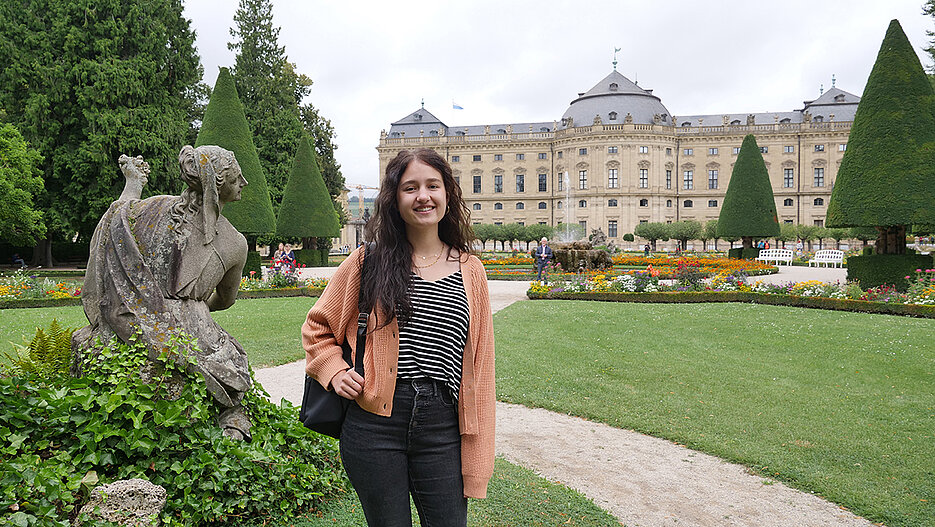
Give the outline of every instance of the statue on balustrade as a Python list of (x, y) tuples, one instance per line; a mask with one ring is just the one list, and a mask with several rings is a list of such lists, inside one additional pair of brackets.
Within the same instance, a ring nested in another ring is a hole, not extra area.
[(114, 336), (126, 342), (137, 333), (147, 346), (151, 368), (160, 354), (166, 350), (181, 332), (195, 338), (198, 346), (182, 349), (176, 360), (190, 371), (200, 373), (219, 408), (218, 424), (229, 438), (250, 439), (251, 423), (240, 403), (252, 383), (246, 354), (240, 343), (214, 321), (209, 312), (226, 309), (235, 301), (247, 252), (246, 240), (221, 213), (224, 204), (241, 199), (241, 191), (247, 183), (232, 152), (216, 146), (184, 147), (179, 155), (182, 178), (188, 186), (180, 196), (161, 195), (140, 200), (150, 167), (141, 157), (120, 156), (119, 164), (126, 181), (122, 195), (106, 211), (93, 234), (82, 300), (89, 325), (75, 332), (73, 339), (75, 358), (71, 373), (77, 375), (100, 350), (99, 342), (106, 344)]

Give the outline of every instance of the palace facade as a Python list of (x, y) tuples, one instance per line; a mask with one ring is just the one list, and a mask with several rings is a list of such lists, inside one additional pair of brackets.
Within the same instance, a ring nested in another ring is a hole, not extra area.
[(545, 122), (447, 126), (423, 107), (395, 122), (380, 137), (378, 149), (381, 173), (400, 149), (432, 148), (448, 158), (475, 223), (580, 224), (588, 231), (599, 228), (617, 243), (640, 222), (705, 221), (718, 218), (735, 160), (745, 135), (754, 134), (768, 168), (780, 222), (823, 225), (833, 184), (847, 144), (848, 136), (860, 97), (833, 87), (815, 100), (805, 101), (802, 109), (785, 112), (673, 116), (657, 96), (614, 71), (586, 92), (579, 93), (559, 120)]

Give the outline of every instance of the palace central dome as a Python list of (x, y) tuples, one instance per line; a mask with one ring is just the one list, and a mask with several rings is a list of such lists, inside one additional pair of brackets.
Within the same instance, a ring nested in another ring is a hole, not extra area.
[(652, 90), (644, 90), (615, 70), (596, 85), (573, 101), (563, 115), (559, 129), (574, 127), (588, 126), (594, 123), (595, 117), (599, 116), (603, 124), (624, 124), (629, 113), (634, 124), (653, 124), (672, 125), (672, 116), (658, 97), (652, 94)]

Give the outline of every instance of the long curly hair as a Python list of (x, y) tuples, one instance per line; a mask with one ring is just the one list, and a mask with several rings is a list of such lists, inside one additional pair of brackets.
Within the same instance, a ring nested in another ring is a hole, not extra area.
[(374, 258), (368, 264), (368, 269), (361, 288), (363, 298), (368, 306), (379, 305), (388, 318), (379, 325), (386, 325), (395, 317), (401, 325), (405, 325), (413, 312), (410, 299), (413, 249), (407, 238), (406, 226), (398, 208), (397, 193), (401, 177), (412, 161), (419, 161), (438, 171), (441, 175), (447, 195), (446, 213), (438, 225), (438, 233), (441, 240), (450, 247), (445, 259), (451, 260), (471, 252), (474, 239), (473, 231), (470, 225), (470, 214), (463, 200), (460, 187), (453, 177), (451, 167), (445, 159), (432, 149), (402, 150), (388, 164), (374, 206), (374, 214), (366, 226), (367, 239), (377, 243), (367, 254), (367, 258)]

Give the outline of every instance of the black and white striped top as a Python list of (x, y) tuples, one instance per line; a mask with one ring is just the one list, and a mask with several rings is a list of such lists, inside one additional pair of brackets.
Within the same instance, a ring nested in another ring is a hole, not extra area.
[(460, 270), (437, 281), (427, 281), (413, 273), (411, 296), (412, 313), (408, 322), (399, 330), (400, 340), (399, 347), (398, 378), (405, 379), (428, 378), (441, 382), (450, 389), (456, 400), (461, 382), (463, 351), (467, 340), (469, 323), (469, 307)]

